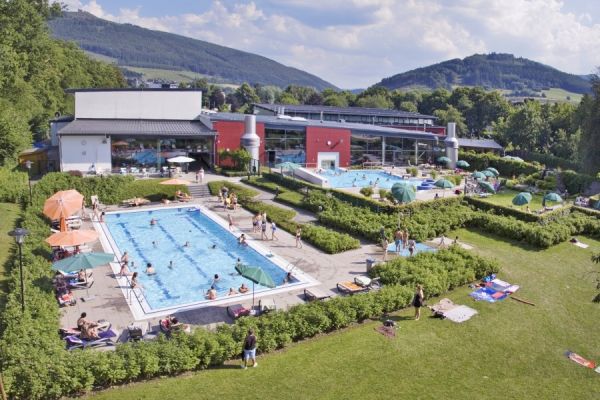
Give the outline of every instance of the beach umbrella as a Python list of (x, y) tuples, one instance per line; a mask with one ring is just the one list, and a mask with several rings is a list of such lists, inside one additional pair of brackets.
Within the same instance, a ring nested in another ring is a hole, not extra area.
[(552, 192), (545, 195), (544, 198), (545, 201), (554, 202), (561, 202), (564, 200), (556, 193)]
[(55, 262), (51, 265), (53, 270), (60, 270), (64, 272), (75, 272), (84, 269), (90, 269), (107, 264), (114, 260), (114, 255), (107, 253), (92, 252), (88, 253), (80, 253)]
[(444, 165), (450, 163), (451, 161), (448, 157), (442, 156), (437, 158), (437, 162)]
[(124, 141), (117, 141), (112, 143), (112, 146), (119, 147), (128, 146), (129, 144), (128, 142)]
[(449, 180), (443, 179), (438, 179), (434, 184), (434, 186), (444, 189), (449, 189), (454, 188), (455, 185), (451, 182)]
[(478, 180), (481, 179), (485, 179), (486, 177), (482, 172), (476, 171), (472, 174), (471, 173), (471, 177)]
[(84, 196), (75, 190), (58, 191), (44, 202), (43, 213), (48, 217), (53, 220), (62, 218), (66, 218), (74, 214), (83, 207)]
[(416, 194), (413, 185), (406, 182), (398, 182), (393, 185), (391, 189), (391, 193), (396, 200), (401, 203), (408, 203), (416, 199)]
[(457, 167), (462, 168), (469, 168), (470, 166), (470, 164), (466, 161), (462, 160), (458, 160), (456, 164)]
[(254, 303), (255, 283), (265, 287), (272, 288), (276, 287), (276, 285), (272, 279), (273, 278), (260, 267), (250, 267), (241, 265), (237, 266), (236, 264), (236, 269), (241, 275), (241, 276), (250, 280), (253, 282), (253, 289), (252, 306), (254, 309)]
[(96, 241), (98, 238), (98, 233), (93, 230), (73, 230), (75, 231), (58, 232), (53, 234), (45, 240), (49, 244), (52, 246), (75, 246), (90, 242)]
[(532, 199), (532, 195), (530, 193), (526, 192), (522, 192), (518, 194), (512, 199), (512, 203), (517, 206), (522, 206), (526, 204), (529, 204)]
[(496, 192), (494, 188), (489, 182), (483, 181), (478, 181), (479, 186), (489, 193), (495, 194)]
[(495, 176), (494, 172), (491, 171), (486, 169), (486, 170), (480, 172), (485, 176), (488, 177), (495, 177)]
[(173, 163), (187, 163), (194, 162), (195, 160), (195, 159), (185, 156), (179, 156), (175, 157), (167, 159), (168, 162)]
[(191, 184), (191, 182), (183, 179), (177, 178), (172, 178), (174, 179), (170, 179), (160, 182), (161, 185), (186, 185), (186, 186)]
[(493, 172), (495, 176), (499, 176), (499, 174), (498, 170), (492, 167), (488, 167), (488, 168), (485, 169), (492, 172)]

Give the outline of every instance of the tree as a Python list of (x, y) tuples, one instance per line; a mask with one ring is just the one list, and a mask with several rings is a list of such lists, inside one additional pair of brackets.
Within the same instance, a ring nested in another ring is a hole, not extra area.
[(501, 141), (506, 144), (511, 144), (517, 149), (532, 151), (541, 151), (546, 144), (545, 139), (548, 135), (547, 133), (550, 129), (548, 121), (544, 119), (541, 106), (539, 102), (533, 100), (531, 101), (526, 101), (521, 105), (510, 112), (506, 119), (502, 118), (494, 126), (495, 133), (501, 137)]
[(433, 114), (435, 116), (438, 118), (438, 124), (446, 126), (450, 122), (456, 123), (457, 136), (463, 136), (467, 131), (467, 127), (465, 123), (465, 119), (460, 111), (451, 105), (447, 105), (447, 109), (435, 110)]
[(580, 155), (581, 153), (583, 168), (591, 174), (597, 173), (600, 169), (600, 77), (597, 73), (592, 79), (592, 97), (584, 96), (580, 105), (581, 111), (583, 115), (582, 121)]
[(32, 139), (27, 122), (23, 116), (10, 107), (4, 107), (0, 106), (0, 165), (16, 165), (18, 154), (29, 147)]
[[(593, 253), (591, 257), (591, 261), (597, 264), (600, 264), (600, 253)], [(597, 276), (597, 284), (596, 289), (600, 290), (600, 276), (599, 278), (600, 274), (599, 272), (596, 272)], [(598, 293), (595, 297), (593, 301), (596, 302), (600, 302), (600, 293)]]
[(390, 109), (394, 106), (389, 97), (382, 94), (373, 94), (375, 95), (361, 96), (358, 97), (355, 103), (355, 106), (362, 107), (375, 108), (386, 109)]
[(450, 94), (446, 89), (437, 89), (432, 92), (428, 94), (424, 94), (422, 100), (419, 104), (418, 109), (420, 113), (428, 115), (432, 115), (435, 110), (447, 109), (446, 108)]
[(289, 105), (296, 105), (300, 104), (300, 103), (296, 97), (295, 97), (291, 94), (287, 92), (282, 92), (280, 96), (279, 95), (278, 103)]

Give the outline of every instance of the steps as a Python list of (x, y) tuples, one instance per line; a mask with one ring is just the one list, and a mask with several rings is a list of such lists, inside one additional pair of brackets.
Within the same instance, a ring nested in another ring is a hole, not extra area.
[(199, 198), (210, 197), (211, 195), (207, 184), (193, 184), (188, 186), (188, 189), (192, 198)]

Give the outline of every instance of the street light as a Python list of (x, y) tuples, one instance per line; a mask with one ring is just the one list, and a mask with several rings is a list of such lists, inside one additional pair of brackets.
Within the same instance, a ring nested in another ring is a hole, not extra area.
[(26, 162), (25, 160), (25, 165), (28, 171), (28, 175), (29, 193), (29, 204), (31, 207), (32, 203), (32, 195), (31, 176), (31, 168), (33, 163), (31, 160), (27, 160)]
[(25, 310), (24, 287), (24, 277), (23, 273), (22, 252), (22, 246), (24, 242), (25, 236), (27, 236), (29, 232), (23, 228), (17, 228), (12, 231), (8, 233), (8, 235), (14, 237), (16, 243), (17, 243), (19, 250), (19, 261), (20, 273), (21, 295), (21, 302), (22, 314)]

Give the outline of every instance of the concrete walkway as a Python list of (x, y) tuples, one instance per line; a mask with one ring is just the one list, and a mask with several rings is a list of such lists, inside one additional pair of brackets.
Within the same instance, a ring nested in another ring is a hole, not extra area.
[[(261, 241), (263, 245), (299, 269), (310, 275), (321, 283), (318, 288), (337, 296), (336, 283), (345, 280), (352, 280), (355, 276), (366, 273), (366, 258), (374, 258), (380, 260), (383, 254), (380, 248), (370, 244), (364, 245), (358, 249), (334, 255), (328, 255), (308, 244), (304, 243), (302, 248), (296, 248), (294, 236), (282, 230), (278, 230), (279, 241)], [(110, 267), (104, 266), (93, 270), (95, 282), (88, 292), (80, 290), (75, 293), (78, 299), (77, 305), (63, 308), (61, 323), (64, 327), (74, 326), (81, 312), (87, 312), (88, 318), (93, 320), (106, 319), (112, 323), (114, 329), (121, 335), (120, 340), (125, 340), (128, 336), (123, 332), (133, 320), (133, 316)], [(176, 314), (182, 322), (213, 328), (218, 324), (233, 322), (227, 314), (225, 306), (201, 308)], [(232, 212), (225, 210), (215, 196), (193, 200), (195, 203), (202, 204), (226, 220), (228, 212), (232, 214), (235, 224), (248, 236), (260, 241), (260, 233), (256, 234), (252, 233), (252, 214), (242, 208)], [(303, 290), (293, 290), (287, 293), (261, 297), (265, 303), (275, 302), (278, 309), (287, 309), (289, 306), (303, 302)], [(283, 208), (292, 208), (285, 205), (273, 202), (271, 193), (257, 189), (260, 199)], [(313, 215), (302, 210), (294, 210), (299, 213), (298, 222), (308, 222), (315, 219)], [(218, 180), (239, 181), (239, 178), (228, 178), (207, 173), (204, 182)], [(157, 329), (158, 318), (147, 320), (152, 329)], [(91, 222), (86, 221), (82, 229), (91, 228)], [(94, 247), (94, 251), (103, 251), (97, 242)], [(80, 298), (95, 297), (93, 300), (84, 302)], [(192, 181), (190, 173), (187, 179)], [(150, 207), (156, 207), (155, 203)]]

